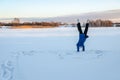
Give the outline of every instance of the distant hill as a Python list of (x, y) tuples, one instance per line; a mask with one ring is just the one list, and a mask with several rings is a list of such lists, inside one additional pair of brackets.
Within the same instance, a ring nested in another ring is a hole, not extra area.
[[(107, 19), (112, 20), (114, 22), (120, 22), (120, 9), (116, 9), (118, 10), (111, 10), (98, 12), (94, 12), (79, 14), (74, 15), (62, 16), (57, 17), (43, 18), (20, 18), (21, 22), (31, 22), (40, 21), (40, 22), (44, 21), (47, 22), (45, 21), (51, 22), (52, 21), (56, 22), (69, 23), (76, 23), (77, 19), (81, 20), (79, 21), (83, 23), (84, 21), (85, 23), (87, 19), (93, 20), (98, 19), (105, 19), (103, 20)], [(12, 20), (12, 18), (6, 19), (8, 18), (4, 19), (0, 19), (0, 23), (1, 21), (5, 22), (8, 21), (8, 22)]]
[(116, 10), (111, 10), (107, 11), (95, 12), (86, 13), (82, 14), (72, 15), (59, 17), (51, 18), (51, 20), (55, 21), (59, 21), (69, 23), (76, 23), (77, 22), (77, 18), (78, 20), (79, 18), (80, 22), (86, 22), (87, 19), (93, 20), (100, 19), (105, 19), (103, 20), (108, 19), (109, 19), (113, 21), (114, 22), (120, 22), (120, 9)]

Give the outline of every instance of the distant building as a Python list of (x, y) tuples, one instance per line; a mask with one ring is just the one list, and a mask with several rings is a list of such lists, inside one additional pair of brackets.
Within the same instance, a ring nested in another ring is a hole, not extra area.
[(120, 27), (120, 23), (113, 23), (113, 26), (116, 27)]
[(19, 18), (13, 18), (15, 19), (11, 22), (15, 24), (21, 23), (20, 22)]

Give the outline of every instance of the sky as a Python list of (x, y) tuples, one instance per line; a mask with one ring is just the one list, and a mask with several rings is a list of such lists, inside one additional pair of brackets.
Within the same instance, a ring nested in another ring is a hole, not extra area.
[(109, 10), (120, 9), (120, 0), (0, 0), (0, 18), (10, 18), (19, 17), (17, 18), (24, 17), (42, 17), (40, 18), (49, 17), (54, 17), (61, 16), (72, 15), (86, 13), (91, 12), (102, 11)]

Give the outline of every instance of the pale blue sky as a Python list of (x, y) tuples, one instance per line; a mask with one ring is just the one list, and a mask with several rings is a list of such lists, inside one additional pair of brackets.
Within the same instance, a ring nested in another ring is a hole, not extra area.
[(6, 18), (23, 17), (52, 17), (68, 15), (79, 14), (88, 12), (99, 11), (111, 10), (116, 9), (120, 9), (120, 0), (0, 0), (0, 18)]

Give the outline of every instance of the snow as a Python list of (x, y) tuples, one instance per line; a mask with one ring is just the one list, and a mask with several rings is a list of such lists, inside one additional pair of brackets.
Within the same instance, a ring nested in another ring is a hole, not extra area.
[(62, 27), (58, 28), (52, 28), (32, 29), (0, 29), (0, 80), (120, 80), (120, 41), (120, 28), (118, 27), (112, 27), (94, 28), (90, 28), (88, 34), (89, 34), (89, 38), (85, 41), (86, 50), (85, 52), (79, 51), (81, 52), (76, 52), (76, 44), (78, 40), (78, 32), (76, 28), (71, 28), (73, 27), (67, 28)]

